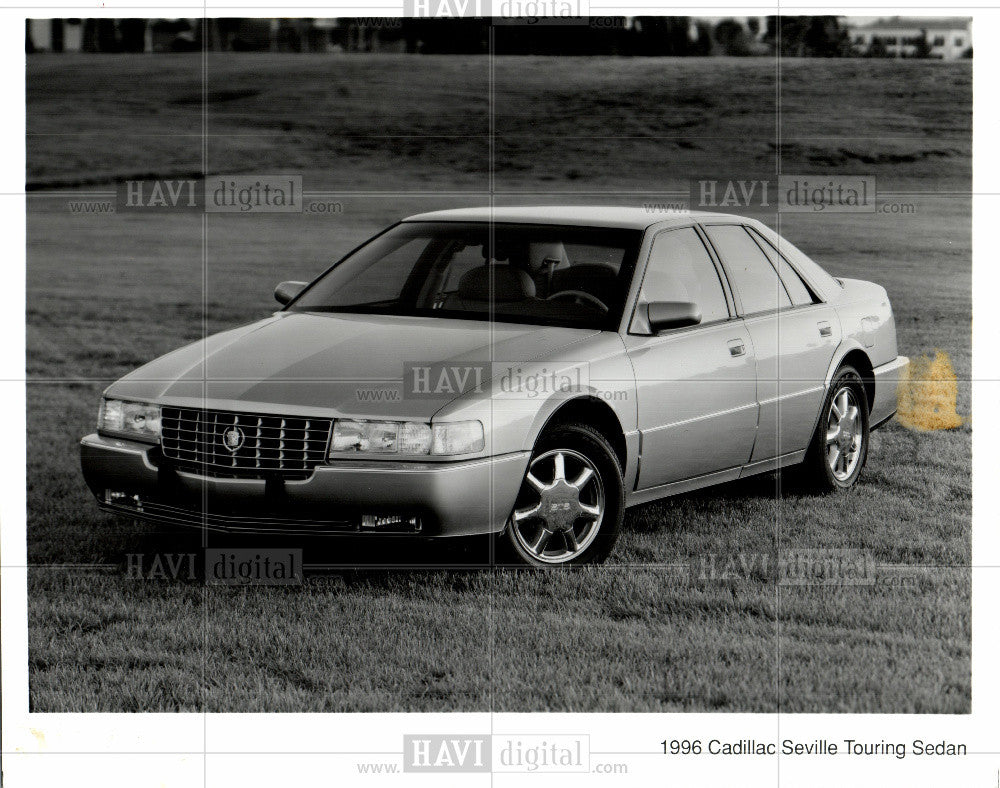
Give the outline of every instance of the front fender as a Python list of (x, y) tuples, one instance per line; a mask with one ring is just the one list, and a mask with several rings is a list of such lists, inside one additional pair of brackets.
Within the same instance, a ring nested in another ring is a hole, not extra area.
[(635, 376), (620, 336), (607, 332), (590, 342), (585, 352), (579, 347), (568, 349), (561, 357), (511, 365), (510, 374), (504, 375), (505, 369), (497, 369), (482, 391), (468, 393), (448, 404), (433, 417), (435, 421), (478, 419), (488, 426), (487, 454), (501, 454), (532, 449), (544, 426), (561, 407), (574, 400), (596, 400), (605, 404), (614, 414), (624, 434), (634, 433), (637, 428), (637, 410)]
[(634, 432), (634, 428), (630, 430), (625, 428), (622, 421), (622, 414), (614, 408), (613, 404), (605, 400), (605, 392), (592, 386), (584, 389), (577, 395), (570, 397), (553, 397), (547, 400), (538, 411), (525, 438), (522, 449), (529, 450), (533, 448), (545, 427), (563, 407), (572, 404), (586, 403), (603, 404), (609, 407), (616, 418), (623, 434)]

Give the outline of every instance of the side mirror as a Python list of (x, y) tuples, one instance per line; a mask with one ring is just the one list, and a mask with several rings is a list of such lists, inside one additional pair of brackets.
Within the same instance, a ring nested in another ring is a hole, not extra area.
[(649, 326), (653, 334), (665, 330), (686, 327), (699, 324), (702, 318), (700, 308), (697, 304), (690, 302), (683, 302), (666, 301), (662, 302), (652, 302), (647, 305), (647, 314)]
[(274, 297), (281, 305), (286, 305), (292, 300), (307, 286), (308, 282), (294, 281), (283, 281), (274, 289)]

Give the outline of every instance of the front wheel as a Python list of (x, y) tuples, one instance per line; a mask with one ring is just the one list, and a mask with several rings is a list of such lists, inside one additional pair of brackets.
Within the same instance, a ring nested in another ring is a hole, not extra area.
[(869, 413), (866, 392), (860, 375), (851, 367), (843, 367), (836, 374), (825, 399), (819, 422), (804, 464), (808, 482), (820, 490), (829, 491), (849, 488), (856, 482), (866, 462), (869, 444)]
[(624, 487), (618, 460), (610, 444), (597, 430), (582, 424), (567, 424), (553, 428), (539, 439), (502, 538), (517, 562), (538, 566), (592, 563), (603, 561), (614, 546), (624, 515)]

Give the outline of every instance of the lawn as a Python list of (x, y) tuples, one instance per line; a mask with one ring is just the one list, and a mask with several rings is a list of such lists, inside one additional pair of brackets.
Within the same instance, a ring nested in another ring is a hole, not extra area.
[[(189, 340), (268, 314), (276, 281), (311, 277), (366, 236), (404, 215), (457, 205), (497, 202), (640, 203), (701, 177), (765, 177), (782, 172), (875, 175), (884, 200), (912, 205), (908, 213), (781, 215), (780, 230), (836, 275), (872, 279), (886, 286), (893, 302), (902, 354), (947, 352), (959, 379), (958, 412), (970, 414), (971, 335), (971, 69), (969, 63), (823, 61), (711, 60), (510, 58), (496, 62), (492, 122), (487, 59), (461, 57), (212, 55), (207, 74), (206, 146), (202, 148), (201, 61), (198, 56), (61, 56), (28, 58), (27, 425), (30, 698), (33, 711), (473, 711), (839, 711), (969, 713), (970, 707), (971, 424), (949, 432), (911, 432), (895, 422), (874, 434), (868, 466), (858, 486), (845, 496), (816, 497), (774, 474), (631, 509), (617, 550), (607, 566), (550, 572), (460, 568), (483, 561), (487, 546), (481, 539), (438, 547), (304, 542), (307, 581), (295, 587), (207, 587), (197, 580), (139, 580), (126, 575), (127, 554), (198, 551), (200, 534), (151, 528), (99, 514), (80, 476), (77, 441), (93, 428), (100, 390), (126, 371)], [(339, 214), (223, 215), (71, 212), (72, 190), (113, 191), (115, 181), (138, 176), (184, 177), (201, 171), (204, 156), (210, 173), (288, 171), (343, 205)], [(768, 570), (780, 549), (850, 548), (870, 557), (877, 570), (873, 586), (778, 586)], [(699, 567), (742, 557), (759, 567), (724, 579), (700, 579)]]

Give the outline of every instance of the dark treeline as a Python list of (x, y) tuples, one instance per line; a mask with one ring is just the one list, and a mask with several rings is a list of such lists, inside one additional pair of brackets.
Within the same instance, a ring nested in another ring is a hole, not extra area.
[[(767, 16), (761, 24), (761, 18), (723, 19), (713, 25), (704, 20), (688, 17), (609, 17), (591, 18), (588, 23), (563, 25), (482, 19), (450, 20), (402, 19), (393, 27), (368, 29), (370, 23), (354, 19), (339, 20), (345, 32), (359, 27), (368, 33), (365, 52), (395, 44), (404, 51), (434, 54), (472, 54), (489, 52), (491, 32), (493, 51), (500, 55), (517, 55), (746, 56), (779, 54), (789, 57), (893, 57), (876, 35), (870, 43), (860, 45), (852, 40), (851, 33), (841, 17), (825, 16)], [(912, 49), (902, 57), (933, 57), (926, 31), (922, 30)], [(963, 56), (971, 57), (971, 47)]]
[[(724, 19), (714, 24), (693, 17), (608, 17), (589, 17), (567, 25), (548, 19), (438, 19), (375, 17), (328, 19), (257, 19), (245, 18), (183, 19), (50, 19), (48, 51), (62, 51), (66, 29), (74, 26), (79, 32), (79, 48), (86, 52), (197, 51), (360, 52), (398, 52), (436, 54), (485, 54), (492, 51), (500, 55), (744, 56), (779, 54), (791, 57), (884, 57), (890, 55), (877, 39), (863, 50), (854, 45), (842, 19), (836, 16), (766, 16), (762, 29), (760, 18)], [(37, 51), (30, 19), (26, 27), (26, 51)], [(923, 46), (915, 46), (911, 57), (929, 57), (931, 49), (924, 35)]]
[[(711, 46), (708, 26), (695, 24), (689, 17), (603, 17), (599, 23), (558, 25), (549, 23), (531, 23), (484, 19), (443, 20), (404, 19), (394, 32), (402, 40), (406, 51), (432, 54), (485, 53), (489, 51), (492, 28), (493, 51), (500, 55), (710, 55)], [(382, 31), (383, 42), (391, 38), (392, 31)]]
[(863, 54), (852, 50), (848, 31), (837, 16), (767, 16), (765, 29), (760, 30), (758, 18), (750, 18), (744, 23), (734, 19), (722, 20), (715, 25), (689, 17), (595, 17), (578, 24), (480, 19), (401, 19), (386, 25), (385, 20), (339, 19), (340, 28), (351, 42), (350, 31), (358, 26), (378, 40), (371, 48), (397, 43), (404, 51), (443, 54), (488, 53), (492, 31), (494, 53), (502, 55), (627, 55), (644, 56), (765, 55), (780, 50), (783, 55), (809, 57), (836, 57)]

